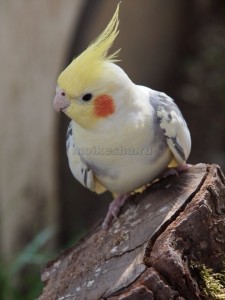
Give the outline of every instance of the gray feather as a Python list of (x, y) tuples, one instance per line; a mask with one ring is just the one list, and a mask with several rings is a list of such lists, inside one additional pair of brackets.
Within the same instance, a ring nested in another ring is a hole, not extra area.
[(93, 191), (94, 189), (94, 178), (92, 170), (90, 169), (84, 161), (79, 155), (76, 151), (74, 143), (73, 133), (72, 126), (72, 121), (71, 121), (68, 128), (66, 138), (66, 146), (68, 159), (70, 168), (73, 175), (82, 185), (89, 189)]
[(191, 146), (191, 142), (190, 135), (187, 125), (178, 107), (174, 102), (172, 98), (163, 93), (152, 91), (150, 95), (150, 102), (153, 107), (155, 111), (157, 121), (160, 128), (167, 141), (169, 147), (175, 158), (179, 164), (184, 163), (187, 159), (189, 155)]

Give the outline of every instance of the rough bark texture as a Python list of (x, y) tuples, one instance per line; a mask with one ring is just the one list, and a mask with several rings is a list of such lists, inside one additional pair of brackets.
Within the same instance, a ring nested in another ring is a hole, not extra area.
[(172, 176), (155, 183), (140, 194), (132, 197), (118, 218), (107, 232), (103, 231), (99, 225), (76, 245), (64, 253), (54, 261), (49, 263), (42, 272), (42, 281), (46, 284), (39, 300), (87, 299), (91, 300), (98, 299), (119, 299), (123, 300), (144, 299), (206, 299), (199, 285), (200, 278), (193, 268), (193, 264), (205, 264), (216, 271), (220, 270), (225, 249), (225, 179), (219, 167), (215, 165), (198, 164), (192, 167), (178, 177)]

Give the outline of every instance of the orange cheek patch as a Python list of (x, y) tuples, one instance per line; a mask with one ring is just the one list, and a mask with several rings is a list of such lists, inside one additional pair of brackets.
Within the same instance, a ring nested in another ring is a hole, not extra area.
[(99, 117), (106, 117), (114, 113), (115, 109), (115, 106), (112, 97), (111, 97), (108, 95), (99, 95), (94, 101), (94, 110), (95, 114)]

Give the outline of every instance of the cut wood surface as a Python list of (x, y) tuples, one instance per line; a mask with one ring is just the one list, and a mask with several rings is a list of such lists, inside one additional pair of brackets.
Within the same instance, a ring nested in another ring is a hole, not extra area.
[(108, 231), (102, 230), (100, 225), (94, 228), (90, 234), (82, 239), (78, 244), (66, 251), (54, 261), (48, 263), (42, 273), (42, 280), (45, 285), (43, 293), (38, 300), (50, 300), (56, 299), (60, 300), (85, 299), (89, 300), (106, 299), (205, 299), (199, 285), (199, 279), (193, 270), (193, 264), (205, 264), (216, 271), (220, 270), (225, 249), (225, 179), (219, 167), (215, 165), (197, 164), (178, 176), (171, 176), (161, 180), (146, 188), (143, 193), (132, 196), (123, 209), (117, 220), (114, 220)]

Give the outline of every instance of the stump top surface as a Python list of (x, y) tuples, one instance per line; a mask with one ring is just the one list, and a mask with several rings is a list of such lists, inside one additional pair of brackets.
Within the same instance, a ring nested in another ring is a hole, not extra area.
[(144, 254), (147, 243), (172, 222), (179, 214), (199, 188), (204, 180), (207, 171), (205, 164), (198, 164), (178, 176), (172, 176), (155, 183), (146, 189), (143, 193), (133, 196), (124, 208), (118, 219), (114, 220), (109, 230), (105, 231), (99, 226), (90, 234), (82, 239), (77, 245), (66, 251), (54, 261), (49, 263), (42, 272), (42, 281), (46, 284), (43, 293), (38, 300), (65, 299), (97, 299), (107, 297), (134, 282), (146, 269), (143, 259)]

